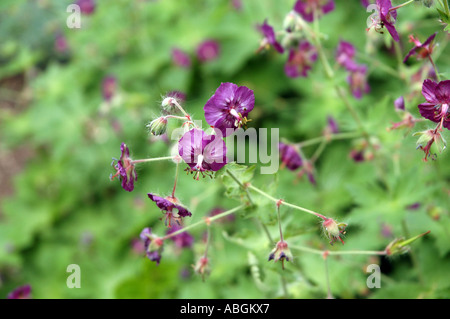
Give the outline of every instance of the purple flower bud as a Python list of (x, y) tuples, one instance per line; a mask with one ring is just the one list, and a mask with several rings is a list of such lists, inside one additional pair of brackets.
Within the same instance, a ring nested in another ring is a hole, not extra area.
[(294, 10), (302, 16), (305, 20), (309, 22), (313, 22), (315, 17), (315, 13), (317, 14), (317, 18), (334, 10), (335, 5), (333, 0), (298, 0), (294, 6)]
[(238, 86), (232, 83), (222, 83), (216, 91), (204, 106), (205, 116), (207, 123), (213, 127), (219, 129), (224, 137), (229, 135), (236, 129), (242, 126), (245, 126), (248, 121), (247, 116), (254, 109), (255, 97), (253, 91), (244, 86)]
[(396, 111), (404, 111), (405, 109), (405, 103), (404, 98), (405, 97), (401, 96), (394, 101), (394, 106)]
[(328, 116), (327, 119), (327, 131), (331, 134), (335, 134), (339, 133), (339, 128), (336, 121), (335, 120), (332, 116)]
[(27, 285), (21, 286), (15, 289), (11, 292), (8, 294), (7, 299), (31, 299), (31, 287), (28, 283)]
[(103, 79), (102, 84), (102, 93), (104, 100), (110, 102), (116, 92), (117, 86), (117, 81), (115, 77), (113, 76), (107, 76)]
[(220, 46), (218, 42), (214, 40), (206, 40), (197, 46), (197, 58), (202, 62), (206, 62), (211, 61), (215, 59), (219, 56), (220, 50)]
[(69, 48), (66, 37), (64, 35), (58, 34), (55, 38), (54, 48), (56, 52), (63, 54), (68, 52)]
[[(129, 150), (125, 143), (121, 143), (121, 156), (119, 160), (113, 158), (112, 165), (116, 171), (115, 175), (110, 174), (110, 180), (112, 180), (116, 177), (119, 177), (119, 180), (121, 180), (123, 189), (130, 192), (134, 190), (134, 183), (137, 179), (137, 175), (135, 169), (135, 167), (129, 155)], [(116, 160), (117, 164), (113, 165)]]
[(294, 146), (282, 143), (279, 143), (279, 148), (280, 156), (282, 163), (282, 165), (284, 165), (290, 170), (294, 171), (301, 167), (303, 163), (302, 159), (300, 155)]
[(181, 50), (177, 48), (173, 48), (172, 51), (172, 59), (174, 64), (181, 67), (185, 68), (189, 68), (191, 64), (191, 60), (188, 54)]

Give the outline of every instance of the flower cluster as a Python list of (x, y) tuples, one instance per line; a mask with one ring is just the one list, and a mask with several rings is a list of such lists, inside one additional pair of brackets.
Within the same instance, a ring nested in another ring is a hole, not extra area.
[[(197, 45), (196, 50), (196, 57), (199, 62), (204, 63), (215, 60), (219, 57), (221, 49), (219, 42), (213, 39), (207, 39)], [(183, 50), (175, 46), (172, 50), (172, 60), (175, 65), (182, 68), (191, 68), (192, 60), (190, 54)]]

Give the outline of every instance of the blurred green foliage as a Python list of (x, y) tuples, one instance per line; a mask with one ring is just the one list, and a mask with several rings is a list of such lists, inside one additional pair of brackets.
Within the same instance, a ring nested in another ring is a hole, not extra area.
[[(256, 55), (262, 37), (256, 26), (266, 20), (280, 30), (285, 15), (292, 9), (294, 1), (244, 1), (239, 11), (227, 0), (130, 1), (126, 0), (98, 1), (94, 15), (82, 15), (80, 30), (66, 28), (68, 1), (6, 1), (0, 3), (0, 76), (5, 82), (17, 75), (25, 80), (19, 98), (27, 105), (19, 113), (10, 108), (0, 108), (0, 152), (8, 155), (22, 145), (33, 151), (21, 173), (14, 177), (14, 195), (2, 199), (0, 210), (0, 298), (18, 286), (30, 282), (33, 298), (284, 298), (325, 298), (327, 289), (322, 256), (293, 250), (294, 260), (282, 271), (280, 265), (266, 262), (273, 245), (261, 229), (261, 221), (276, 241), (278, 237), (275, 206), (264, 197), (254, 194), (257, 209), (238, 213), (234, 222), (212, 224), (211, 273), (204, 283), (191, 267), (203, 252), (205, 226), (191, 230), (195, 240), (193, 248), (180, 251), (172, 243), (166, 243), (159, 267), (133, 250), (132, 244), (144, 227), (151, 227), (154, 233), (163, 235), (167, 229), (159, 219), (163, 216), (145, 193), (169, 194), (173, 185), (175, 165), (166, 161), (138, 165), (138, 180), (132, 193), (124, 191), (118, 181), (109, 181), (111, 157), (120, 157), (120, 143), (127, 143), (134, 159), (169, 155), (169, 146), (164, 142), (150, 137), (144, 126), (160, 114), (161, 96), (172, 89), (187, 93), (185, 109), (204, 125), (203, 106), (221, 82), (231, 82), (254, 89), (256, 99), (255, 108), (250, 115), (252, 128), (280, 128), (280, 136), (292, 142), (299, 142), (322, 135), (327, 116), (334, 116), (343, 132), (356, 131), (356, 125), (317, 62), (308, 78), (290, 79), (285, 76), (283, 68), (287, 58), (272, 50)], [(282, 206), (281, 211), (284, 236), (290, 245), (333, 250), (382, 250), (396, 237), (408, 237), (431, 230), (430, 234), (413, 244), (409, 254), (393, 258), (348, 255), (328, 257), (331, 292), (339, 298), (449, 298), (450, 239), (449, 192), (450, 171), (448, 151), (425, 163), (422, 152), (415, 150), (415, 138), (401, 130), (387, 132), (386, 128), (401, 120), (393, 109), (393, 101), (400, 95), (413, 95), (405, 107), (418, 118), (417, 104), (423, 101), (420, 83), (408, 87), (403, 80), (386, 73), (383, 64), (410, 77), (423, 63), (413, 61), (399, 68), (387, 34), (369, 34), (365, 31), (368, 14), (358, 1), (337, 1), (336, 10), (320, 19), (320, 25), (327, 57), (332, 61), (339, 40), (351, 41), (358, 49), (357, 61), (368, 64), (371, 93), (359, 100), (351, 99), (371, 135), (377, 138), (381, 146), (375, 160), (356, 163), (348, 156), (354, 145), (348, 140), (330, 142), (315, 165), (316, 187), (285, 169), (274, 175), (260, 175), (256, 169), (252, 182), (272, 195), (349, 223), (345, 246), (329, 245), (314, 217)], [(192, 176), (181, 174), (176, 196), (194, 213), (187, 224), (202, 220), (215, 206), (230, 209), (239, 205), (239, 190), (227, 179), (193, 181)], [(400, 49), (405, 55), (411, 47), (406, 36), (412, 32), (424, 40), (430, 34), (441, 29), (435, 10), (413, 6), (403, 8), (398, 17), (397, 27), (402, 38)], [(439, 31), (436, 63), (444, 78), (450, 76), (448, 34)], [(221, 46), (217, 60), (201, 63), (195, 56), (197, 45), (206, 39), (215, 39)], [(105, 107), (101, 92), (101, 82), (106, 75), (117, 78), (118, 89), (110, 108)], [(381, 289), (367, 289), (365, 265), (380, 264), (383, 272)], [(81, 289), (69, 289), (66, 285), (68, 264), (78, 264), (81, 268)], [(176, 46), (191, 55), (191, 68), (177, 67), (172, 60), (171, 51)], [(67, 39), (68, 51), (63, 53), (55, 51), (55, 40), (59, 34)], [(0, 90), (0, 102), (15, 93), (2, 86)], [(336, 69), (337, 81), (345, 87), (346, 73)], [(430, 122), (416, 124), (414, 131), (430, 128)], [(316, 151), (313, 145), (302, 150), (308, 158)], [(416, 211), (406, 208), (415, 203), (421, 203)]]

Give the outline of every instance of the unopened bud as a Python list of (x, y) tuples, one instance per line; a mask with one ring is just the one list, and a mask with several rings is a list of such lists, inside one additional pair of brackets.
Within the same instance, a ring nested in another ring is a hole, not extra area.
[(159, 117), (151, 122), (151, 123), (147, 125), (151, 134), (157, 136), (161, 135), (165, 133), (167, 128), (167, 118), (165, 117)]
[(344, 223), (339, 223), (334, 220), (331, 218), (325, 218), (322, 225), (325, 234), (330, 240), (330, 244), (333, 245), (333, 243), (339, 239), (342, 243), (343, 244), (345, 243), (344, 242), (341, 236), (345, 235), (346, 233), (345, 229), (348, 225)]

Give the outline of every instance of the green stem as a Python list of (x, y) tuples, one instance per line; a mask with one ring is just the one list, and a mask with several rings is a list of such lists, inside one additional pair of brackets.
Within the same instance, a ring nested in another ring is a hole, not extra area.
[(324, 150), (328, 142), (325, 138), (316, 150), (312, 157), (310, 159), (311, 164), (314, 164), (315, 162), (320, 156)]
[(178, 161), (176, 165), (175, 178), (174, 185), (172, 193), (172, 197), (174, 198), (175, 196), (175, 192), (177, 183), (179, 168), (179, 163)]
[(395, 7), (390, 8), (389, 11), (397, 10), (398, 9), (411, 3), (415, 1), (416, 0), (410, 0), (406, 2)]
[(361, 133), (357, 132), (344, 132), (346, 133), (341, 133), (333, 134), (329, 136), (321, 136), (304, 141), (296, 144), (296, 146), (300, 147), (301, 148), (317, 144), (323, 141), (328, 139), (333, 140), (340, 140), (356, 138), (361, 136)]
[(359, 250), (337, 251), (328, 251), (320, 250), (302, 246), (294, 246), (290, 245), (290, 249), (295, 249), (301, 251), (322, 255), (326, 253), (329, 255), (382, 255), (380, 256), (386, 255), (386, 251), (369, 251)]
[(334, 299), (333, 294), (332, 296), (330, 281), (329, 276), (329, 272), (328, 261), (327, 257), (324, 256), (325, 270), (326, 277), (327, 291), (327, 299)]
[(436, 76), (436, 77), (439, 83), (441, 81), (439, 73), (437, 67), (434, 62), (431, 56), (429, 55), (428, 54), (428, 58), (434, 69)]
[[(325, 216), (308, 209), (282, 201), (281, 200), (281, 205), (284, 205), (295, 209), (298, 210), (311, 214), (323, 219), (327, 219), (326, 218)], [(278, 204), (279, 200), (281, 199), (277, 199), (268, 194), (256, 187), (251, 184), (247, 184), (249, 188), (255, 191)]]
[(170, 160), (174, 159), (174, 156), (168, 156), (166, 157), (151, 158), (145, 159), (135, 160), (131, 161), (131, 164), (141, 163), (148, 162), (161, 161), (166, 160)]
[(226, 173), (243, 189), (246, 193), (247, 197), (249, 201), (252, 206), (254, 205), (254, 203), (251, 196), (250, 191), (249, 193), (248, 188), (243, 185), (232, 172), (227, 169), (226, 168)]
[(239, 206), (214, 216), (207, 219), (202, 220), (190, 225), (183, 228), (179, 230), (169, 234), (163, 237), (162, 239), (165, 240), (180, 234), (191, 229), (203, 224), (208, 223), (206, 222), (210, 223), (218, 219), (222, 218), (235, 212), (245, 207), (243, 204)]

